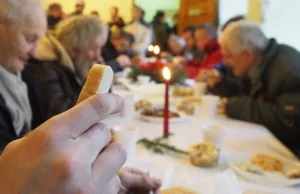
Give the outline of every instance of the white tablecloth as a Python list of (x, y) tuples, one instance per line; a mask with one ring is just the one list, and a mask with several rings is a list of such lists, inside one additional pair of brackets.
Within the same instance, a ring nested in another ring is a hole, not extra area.
[[(225, 130), (225, 141), (222, 150), (222, 158), (226, 158), (226, 156), (231, 154), (246, 153), (252, 154), (261, 153), (265, 153), (288, 159), (295, 160), (293, 154), (280, 143), (265, 127), (258, 125), (226, 118), (218, 118), (210, 120), (192, 117), (185, 122), (173, 124), (170, 125), (170, 132), (175, 135), (169, 138), (169, 143), (187, 151), (190, 144), (200, 143), (203, 139), (201, 129), (203, 125), (214, 124), (222, 126)], [(211, 177), (216, 174), (222, 171), (227, 166), (222, 159), (220, 166), (216, 169), (207, 169), (194, 167), (189, 162), (188, 158), (181, 157), (181, 158), (167, 154), (161, 155), (152, 153), (142, 146), (138, 146), (136, 159), (133, 163), (138, 167), (145, 168), (156, 168), (158, 176), (163, 179), (168, 179), (166, 186), (179, 185), (186, 186), (196, 190), (200, 193), (211, 193), (212, 182)], [(110, 127), (125, 125), (136, 126), (139, 130), (139, 137), (156, 138), (162, 136), (162, 124), (153, 123), (149, 123), (141, 121), (137, 118), (130, 120), (123, 120), (119, 115), (114, 115), (103, 121)], [(249, 193), (260, 193), (300, 194), (300, 187), (286, 188), (273, 188), (265, 186), (252, 184), (239, 178), (242, 188)], [(172, 176), (168, 178), (163, 177), (166, 170), (173, 171)], [(119, 90), (114, 90), (115, 93), (119, 93), (124, 92)]]

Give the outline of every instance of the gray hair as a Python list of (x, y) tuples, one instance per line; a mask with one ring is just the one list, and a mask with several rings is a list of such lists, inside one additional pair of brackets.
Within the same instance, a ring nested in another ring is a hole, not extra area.
[(106, 41), (108, 32), (108, 29), (106, 25), (97, 17), (93, 16), (75, 16), (66, 19), (57, 25), (56, 29), (54, 33), (55, 36), (69, 53), (70, 53), (75, 50), (78, 51), (85, 49), (91, 39), (99, 35), (103, 36), (104, 41)]
[(253, 22), (245, 20), (235, 22), (229, 25), (220, 36), (219, 39), (220, 44), (225, 47), (228, 51), (229, 52), (233, 54), (237, 54), (241, 52), (246, 49), (250, 50), (254, 53), (258, 53), (266, 49), (267, 46), (269, 41), (259, 26), (259, 25)]
[(185, 47), (186, 45), (185, 40), (184, 39), (180, 37), (175, 35), (171, 35), (168, 41), (170, 42), (174, 42), (181, 46), (181, 47)]
[(22, 20), (24, 12), (22, 11), (24, 8), (24, 6), (31, 4), (41, 5), (41, 0), (1, 0), (0, 3), (0, 22), (6, 22), (12, 24), (16, 24)]

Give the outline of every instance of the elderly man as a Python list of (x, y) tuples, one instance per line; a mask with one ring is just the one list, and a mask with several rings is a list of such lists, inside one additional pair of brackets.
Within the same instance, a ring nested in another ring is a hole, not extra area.
[[(51, 119), (30, 133), (30, 112), (29, 103), (26, 98), (27, 90), (26, 84), (20, 79), (19, 75), (29, 57), (35, 54), (36, 42), (44, 33), (46, 29), (46, 21), (45, 14), (38, 0), (24, 0), (20, 1), (0, 0), (0, 61), (1, 83), (0, 128), (0, 140), (7, 138), (2, 134), (8, 134), (16, 138), (21, 138), (12, 142), (5, 148), (0, 157), (0, 194), (39, 193), (48, 194), (52, 193), (63, 194), (85, 193), (116, 194), (125, 194), (135, 189), (156, 190), (160, 185), (160, 180), (151, 179), (147, 174), (135, 169), (127, 168), (122, 170), (116, 175), (126, 160), (126, 154), (118, 144), (110, 144), (110, 131), (105, 125), (98, 122), (111, 114), (119, 112), (122, 106), (122, 99), (114, 94), (95, 95), (69, 111)], [(16, 133), (28, 134), (22, 138)]]
[(217, 31), (215, 27), (211, 24), (204, 24), (204, 25), (197, 27), (195, 32), (195, 36), (196, 44), (197, 48), (205, 53), (205, 57), (201, 61), (193, 60), (186, 63), (186, 69), (190, 78), (194, 78), (199, 74), (201, 70), (206, 69), (211, 69), (222, 62), (223, 58), (221, 52), (220, 47), (217, 41)]
[[(229, 99), (227, 103), (224, 101), (224, 106), (226, 114), (232, 118), (239, 119), (264, 125), (280, 140), (300, 157), (300, 99), (300, 68), (299, 64), (300, 58), (300, 53), (295, 49), (287, 45), (278, 44), (275, 39), (268, 39), (257, 24), (247, 21), (241, 21), (232, 24), (224, 30), (219, 41), (221, 45), (223, 55), (227, 62), (231, 65), (234, 75), (238, 77), (250, 76), (250, 84), (244, 86), (247, 93), (241, 94), (242, 96)], [(242, 91), (239, 87), (227, 89), (233, 92)]]
[[(0, 1), (0, 153), (8, 143), (23, 136), (31, 130), (46, 120), (43, 115), (42, 103), (42, 99), (36, 87), (36, 82), (32, 77), (31, 72), (26, 70), (21, 77), (21, 72), (24, 68), (26, 61), (36, 53), (36, 44), (38, 39), (44, 35), (47, 26), (44, 12), (34, 3), (24, 7), (21, 12), (7, 0), (8, 1)], [(35, 14), (25, 14), (26, 12), (30, 13), (31, 8), (36, 9)], [(4, 8), (11, 10), (12, 14)], [(33, 0), (31, 1), (27, 0), (26, 2), (33, 2)]]
[[(246, 77), (241, 79), (237, 79), (237, 77), (233, 75), (232, 70), (229, 63), (228, 65), (226, 59), (223, 59), (223, 63), (216, 65), (214, 69), (210, 70), (206, 70), (206, 69), (200, 71), (199, 75), (196, 77), (197, 81), (202, 81), (207, 82), (208, 86), (210, 92), (216, 95), (224, 97), (229, 97), (237, 95), (242, 92), (247, 92), (245, 91), (237, 90), (233, 92), (227, 89), (233, 87), (240, 87), (242, 90), (241, 84), (246, 83), (250, 80)], [(222, 32), (231, 24), (238, 21), (245, 20), (245, 16), (241, 15), (239, 15), (232, 18), (231, 18), (224, 24), (222, 28)]]
[(69, 109), (75, 105), (79, 94), (89, 71), (93, 64), (98, 63), (102, 61), (100, 54), (102, 48), (106, 41), (108, 28), (95, 16), (76, 16), (65, 19), (58, 25), (53, 35), (49, 33), (48, 35), (39, 41), (37, 55), (34, 60), (30, 60), (30, 66), (42, 90), (44, 102), (44, 107), (48, 118), (52, 117)]

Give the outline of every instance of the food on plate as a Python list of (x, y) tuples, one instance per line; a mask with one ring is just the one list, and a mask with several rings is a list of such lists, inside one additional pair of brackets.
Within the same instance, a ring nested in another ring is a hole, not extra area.
[(143, 100), (139, 100), (139, 101), (135, 103), (135, 107), (136, 111), (138, 111), (144, 109), (148, 109), (152, 107), (152, 105), (150, 101), (145, 99), (141, 99)]
[(199, 192), (196, 192), (187, 188), (183, 187), (172, 187), (174, 188), (170, 188), (162, 191), (161, 193), (164, 194), (199, 194)]
[(282, 162), (278, 159), (274, 157), (269, 156), (264, 154), (258, 154), (251, 159), (251, 163), (259, 167), (263, 170), (271, 172), (282, 172), (283, 168)]
[[(164, 109), (160, 108), (146, 108), (148, 109), (143, 109), (141, 113), (141, 114), (145, 116), (158, 117), (164, 117)], [(169, 112), (169, 118), (179, 118), (180, 116), (180, 114), (176, 112), (170, 111)]]
[(220, 153), (219, 149), (215, 146), (211, 144), (201, 143), (203, 144), (199, 144), (191, 146), (190, 151), (189, 149), (190, 160), (193, 165), (201, 167), (216, 167), (218, 164)]
[(79, 103), (83, 101), (91, 96), (95, 95), (96, 93), (99, 94), (108, 93), (109, 90), (111, 86), (113, 79), (113, 72), (110, 66), (95, 64), (91, 69), (88, 75), (87, 79), (79, 96), (78, 102), (76, 103)]
[(186, 103), (183, 101), (179, 103), (178, 102), (177, 108), (178, 110), (184, 112), (188, 115), (194, 115), (195, 111), (195, 106), (192, 104)]
[(237, 167), (248, 172), (264, 176), (269, 176), (281, 178), (296, 179), (300, 178), (300, 171), (299, 169), (295, 170), (291, 170), (289, 165), (284, 165), (282, 161), (272, 156), (271, 156), (264, 154), (256, 154), (250, 161), (246, 161), (238, 164), (235, 166)]
[(184, 86), (174, 86), (173, 91), (173, 95), (174, 97), (178, 97), (193, 96), (194, 94), (194, 90), (195, 89)]
[(287, 175), (288, 178), (291, 179), (299, 179), (300, 177), (300, 170), (296, 170), (292, 172)]
[(177, 105), (177, 109), (180, 111), (184, 112), (189, 115), (193, 115), (195, 112), (196, 106), (201, 104), (201, 99), (200, 97), (188, 96), (189, 97), (184, 97)]

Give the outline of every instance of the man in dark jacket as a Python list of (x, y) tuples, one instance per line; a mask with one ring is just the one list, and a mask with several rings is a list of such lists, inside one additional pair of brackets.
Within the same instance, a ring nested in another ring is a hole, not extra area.
[(122, 30), (121, 30), (111, 34), (110, 39), (103, 48), (102, 51), (102, 56), (104, 60), (107, 64), (111, 66), (114, 72), (119, 72), (123, 70), (126, 67), (130, 66), (132, 63), (130, 58), (134, 56), (133, 55), (132, 49), (134, 42), (134, 36)]
[(91, 16), (77, 16), (79, 17), (68, 18), (59, 24), (56, 29), (54, 35), (49, 33), (39, 42), (37, 55), (36, 59), (31, 61), (30, 67), (34, 73), (35, 77), (42, 89), (45, 110), (48, 118), (61, 113), (69, 109), (75, 105), (79, 94), (89, 71), (93, 64), (101, 62), (101, 50), (107, 38), (108, 28), (101, 23), (98, 18)]
[[(238, 77), (244, 77), (249, 76), (250, 80), (249, 85), (243, 86), (247, 92), (243, 93), (236, 97), (231, 98), (220, 106), (224, 108), (225, 112), (228, 116), (233, 118), (261, 124), (265, 126), (280, 140), (296, 154), (300, 157), (300, 67), (299, 63), (300, 59), (300, 53), (295, 49), (289, 46), (279, 44), (273, 39), (267, 39), (259, 26), (248, 21), (242, 21), (231, 24), (223, 33), (220, 38), (220, 42), (223, 55), (232, 67), (234, 75)], [(232, 92), (240, 91), (244, 90), (238, 86), (226, 89)]]

